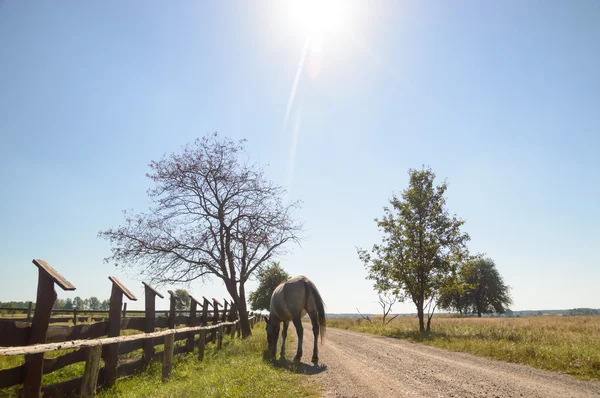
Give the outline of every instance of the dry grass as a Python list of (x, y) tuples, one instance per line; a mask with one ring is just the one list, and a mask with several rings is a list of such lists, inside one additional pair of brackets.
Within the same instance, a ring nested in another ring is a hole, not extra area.
[(328, 319), (328, 326), (361, 332), (406, 339), (454, 351), (459, 351), (510, 362), (526, 364), (538, 368), (562, 372), (573, 375), (579, 378), (600, 380), (600, 316), (581, 316), (571, 317), (545, 316), (522, 318), (456, 318), (437, 316), (433, 318), (431, 334), (421, 335), (418, 330), (418, 321), (416, 317), (399, 317), (384, 327), (377, 318), (371, 323), (361, 319)]

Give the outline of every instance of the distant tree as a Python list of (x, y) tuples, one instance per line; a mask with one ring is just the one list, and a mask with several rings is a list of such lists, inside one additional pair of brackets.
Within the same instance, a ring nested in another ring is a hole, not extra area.
[(174, 153), (150, 164), (151, 171), (147, 175), (155, 185), (148, 193), (152, 204), (149, 212), (133, 215), (126, 213), (124, 225), (98, 233), (112, 244), (112, 256), (104, 260), (120, 266), (133, 266), (156, 283), (189, 282), (207, 276), (220, 278), (231, 296), (238, 312), (242, 337), (252, 335), (247, 309), (245, 284), (258, 269), (274, 256), (284, 251), (286, 243), (298, 242), (302, 225), (293, 219), (292, 213), (299, 203), (283, 203), (284, 189), (268, 180), (260, 165), (248, 161), (244, 148), (244, 141), (236, 142), (210, 134), (183, 148), (182, 153)]
[(279, 284), (285, 281), (290, 277), (288, 273), (282, 269), (279, 262), (271, 262), (269, 265), (258, 271), (258, 286), (256, 290), (250, 293), (249, 300), (249, 304), (253, 310), (269, 310), (272, 293)]
[(500, 275), (492, 259), (479, 257), (467, 263), (461, 271), (466, 285), (471, 287), (466, 291), (467, 302), (474, 313), (481, 317), (481, 314), (504, 313), (508, 307), (512, 302), (509, 292), (510, 287), (505, 284), (503, 279)]
[[(447, 189), (446, 181), (434, 187), (435, 174), (429, 169), (415, 170), (411, 168), (409, 187), (403, 191), (400, 199), (394, 195), (390, 201), (391, 208), (384, 207), (384, 218), (375, 220), (384, 234), (382, 244), (374, 245), (370, 254), (367, 250), (358, 249), (359, 258), (363, 261), (369, 273), (368, 278), (374, 281), (375, 288), (380, 292), (389, 291), (401, 298), (410, 298), (416, 306), (420, 332), (430, 331), (431, 320), (437, 305), (437, 300), (440, 290), (453, 270), (466, 254), (466, 243), (470, 237), (459, 229), (465, 222), (454, 216), (450, 216), (445, 207), (446, 203), (445, 193)], [(427, 324), (425, 325), (425, 315), (427, 315)]]
[(55, 302), (53, 306), (53, 309), (63, 309), (65, 304), (65, 300), (56, 298)]
[(178, 289), (174, 291), (176, 295), (181, 301), (176, 301), (176, 309), (179, 310), (184, 310), (189, 308), (191, 300), (189, 292), (185, 289)]
[(109, 310), (110, 306), (109, 300), (103, 300), (100, 304), (100, 310), (106, 311)]
[(84, 310), (85, 308), (85, 303), (83, 299), (80, 297), (78, 296), (73, 299), (73, 308), (79, 310)]
[(65, 298), (65, 302), (62, 309), (69, 310), (73, 309), (73, 300), (71, 298), (67, 298), (66, 300)]
[(100, 307), (101, 303), (97, 297), (90, 297), (90, 298), (86, 300), (88, 304), (87, 307), (87, 309), (92, 310), (100, 310)]

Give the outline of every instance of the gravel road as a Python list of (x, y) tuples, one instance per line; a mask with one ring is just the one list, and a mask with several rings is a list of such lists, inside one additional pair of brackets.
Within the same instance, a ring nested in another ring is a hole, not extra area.
[[(600, 383), (579, 380), (567, 375), (534, 369), (527, 366), (502, 362), (478, 357), (469, 354), (452, 352), (402, 340), (329, 328), (323, 345), (319, 344), (319, 359), (324, 372), (314, 367), (305, 366), (306, 372), (311, 374), (306, 377), (308, 383), (315, 383), (322, 387), (324, 397), (537, 397), (541, 398), (556, 397), (600, 397)], [(304, 364), (310, 360), (313, 345), (311, 324), (304, 324)], [(290, 326), (290, 333), (295, 334), (295, 330)], [(295, 352), (295, 343), (291, 343)]]

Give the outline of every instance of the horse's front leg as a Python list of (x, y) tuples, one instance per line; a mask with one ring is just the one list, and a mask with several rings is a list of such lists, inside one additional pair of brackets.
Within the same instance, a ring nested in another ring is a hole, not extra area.
[(283, 322), (282, 337), (282, 343), (280, 355), (280, 358), (283, 359), (285, 358), (285, 345), (287, 336), (287, 332), (289, 324), (289, 321), (285, 321)]
[(298, 338), (298, 344), (297, 353), (294, 359), (295, 362), (300, 362), (302, 356), (303, 334), (303, 327), (300, 316), (296, 318), (293, 318), (293, 323), (296, 329)]

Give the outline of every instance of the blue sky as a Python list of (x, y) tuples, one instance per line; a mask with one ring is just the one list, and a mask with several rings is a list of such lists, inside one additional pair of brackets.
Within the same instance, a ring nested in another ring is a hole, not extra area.
[[(304, 201), (298, 217), (306, 222), (305, 241), (280, 260), (290, 274), (304, 274), (318, 284), (330, 312), (377, 312), (376, 296), (354, 247), (370, 247), (381, 238), (374, 222), (391, 196), (407, 187), (407, 169), (430, 165), (440, 179), (448, 178), (448, 210), (465, 219), (472, 252), (483, 252), (492, 258), (512, 290), (514, 309), (600, 307), (599, 224), (600, 164), (600, 1), (415, 2), (368, 2), (350, 4), (346, 26), (309, 43), (292, 102), (290, 96), (305, 46), (306, 32), (282, 2), (215, 2), (116, 2), (27, 2), (7, 0), (0, 2), (0, 263), (0, 301), (34, 299), (37, 278), (33, 258), (45, 259), (77, 287), (76, 293), (59, 293), (59, 297), (109, 297), (109, 275), (117, 275), (141, 300), (143, 290), (133, 271), (125, 272), (101, 261), (111, 253), (108, 243), (97, 238), (97, 232), (121, 224), (123, 209), (147, 210), (148, 163), (213, 130), (232, 138), (248, 138), (248, 153), (267, 166), (271, 179), (289, 188), (291, 198)], [(221, 281), (191, 284), (194, 295), (226, 297)], [(414, 312), (412, 303), (395, 306), (395, 311)]]

